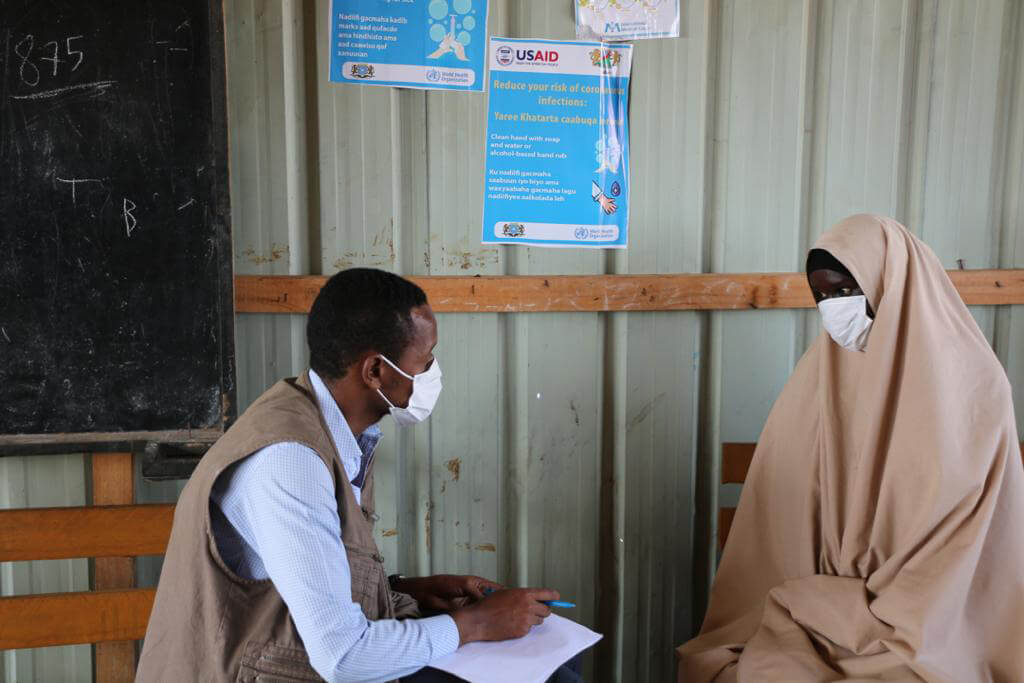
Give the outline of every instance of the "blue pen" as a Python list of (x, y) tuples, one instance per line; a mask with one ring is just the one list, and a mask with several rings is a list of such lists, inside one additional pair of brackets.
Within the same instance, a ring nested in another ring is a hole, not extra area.
[[(572, 608), (577, 607), (575, 603), (560, 601), (539, 601), (550, 607), (561, 608)], [(482, 592), (485, 595), (489, 595), (495, 592), (495, 590), (491, 588), (484, 588)]]

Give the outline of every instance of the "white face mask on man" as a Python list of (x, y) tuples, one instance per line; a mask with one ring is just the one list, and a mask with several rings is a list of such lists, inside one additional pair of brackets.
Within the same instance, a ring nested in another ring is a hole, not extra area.
[(413, 382), (413, 390), (406, 408), (395, 406), (378, 388), (378, 393), (388, 404), (390, 413), (400, 427), (408, 427), (426, 420), (430, 415), (438, 399), (442, 389), (442, 373), (436, 357), (427, 370), (414, 376), (407, 374), (394, 363), (382, 355), (380, 357), (397, 372)]
[(867, 313), (867, 301), (864, 295), (842, 297), (826, 299), (818, 303), (818, 308), (821, 315), (823, 326), (835, 342), (847, 350), (861, 352), (865, 350), (871, 327), (874, 321)]

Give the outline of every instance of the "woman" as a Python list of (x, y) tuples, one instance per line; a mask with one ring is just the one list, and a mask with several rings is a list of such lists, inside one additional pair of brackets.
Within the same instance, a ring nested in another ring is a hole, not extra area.
[(773, 408), (760, 439), (712, 592), (709, 609), (699, 636), (679, 648), (679, 681), (823, 681), (885, 679), (970, 682), (1024, 680), (1024, 478), (1009, 383), (1002, 367), (933, 252), (893, 219), (859, 214), (841, 222), (821, 238), (808, 259), (808, 277), (826, 329), (803, 357)]

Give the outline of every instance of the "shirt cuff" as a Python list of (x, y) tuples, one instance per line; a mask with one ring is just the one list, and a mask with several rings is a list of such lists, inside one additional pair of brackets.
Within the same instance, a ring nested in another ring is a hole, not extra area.
[(456, 624), (453, 618), (447, 615), (425, 618), (417, 620), (431, 645), (431, 661), (454, 653), (460, 645), (460, 635)]

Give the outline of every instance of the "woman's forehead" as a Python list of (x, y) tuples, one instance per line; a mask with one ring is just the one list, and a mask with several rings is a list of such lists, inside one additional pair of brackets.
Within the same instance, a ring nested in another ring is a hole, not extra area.
[(844, 273), (829, 269), (819, 269), (812, 271), (809, 275), (809, 280), (812, 285), (819, 287), (829, 286), (833, 287), (838, 286), (842, 286), (857, 285), (856, 281), (849, 273)]

